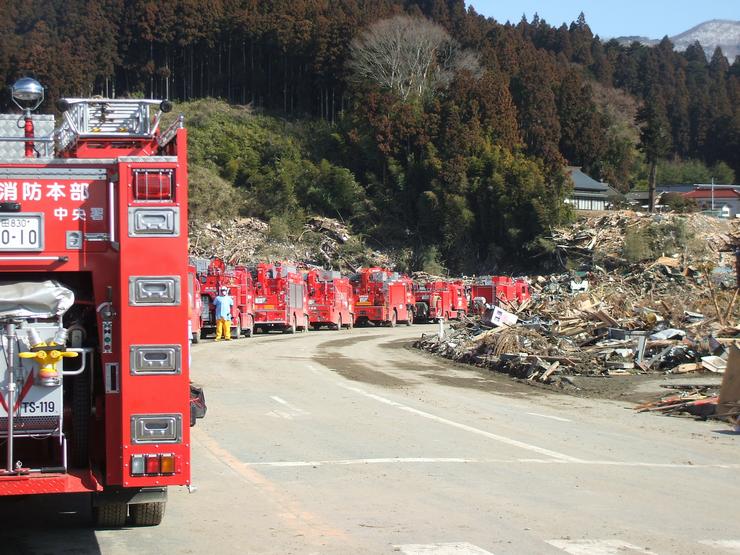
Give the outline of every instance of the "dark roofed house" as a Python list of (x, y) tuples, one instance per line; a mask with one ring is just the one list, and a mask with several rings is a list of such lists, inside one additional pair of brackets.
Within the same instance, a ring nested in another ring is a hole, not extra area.
[(572, 205), (577, 210), (605, 210), (607, 207), (608, 195), (608, 184), (597, 181), (581, 171), (581, 167), (570, 166), (566, 169), (573, 183), (573, 192), (566, 202)]
[(637, 208), (643, 207), (647, 208), (649, 201), (649, 191), (632, 191), (626, 194), (627, 202)]

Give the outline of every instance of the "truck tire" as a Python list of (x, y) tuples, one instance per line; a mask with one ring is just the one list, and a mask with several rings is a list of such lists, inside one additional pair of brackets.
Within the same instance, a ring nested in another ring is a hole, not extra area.
[(295, 314), (292, 319), (292, 321), (291, 325), (285, 327), (284, 332), (284, 333), (291, 334), (295, 334), (297, 329), (296, 319)]
[(355, 327), (354, 326), (355, 317), (353, 313), (350, 313), (350, 317), (349, 322), (347, 326), (348, 329), (351, 330)]
[(247, 319), (247, 326), (248, 327), (243, 330), (245, 338), (246, 337), (253, 337), (254, 333), (254, 320), (252, 316), (248, 316)]
[(199, 343), (200, 341), (200, 332), (194, 332), (190, 335), (192, 335), (192, 343), (195, 344)]
[(134, 504), (130, 505), (129, 509), (130, 511), (132, 524), (135, 526), (156, 526), (161, 523), (164, 515), (165, 514), (166, 502), (146, 502), (148, 503)]
[(343, 329), (343, 320), (341, 314), (340, 314), (338, 318), (338, 322), (336, 325), (335, 330), (340, 331)]
[(93, 507), (93, 518), (95, 526), (101, 528), (119, 528), (125, 526), (127, 518), (128, 506), (125, 502), (108, 502)]
[(305, 315), (304, 318), (304, 324), (301, 331), (304, 333), (306, 333), (309, 331), (310, 327), (310, 323), (308, 315)]
[(410, 326), (414, 323), (415, 315), (413, 310), (409, 308), (407, 315), (406, 326)]
[(388, 325), (392, 328), (396, 327), (397, 321), (397, 313), (395, 309), (394, 310), (391, 316), (391, 320), (390, 320)]

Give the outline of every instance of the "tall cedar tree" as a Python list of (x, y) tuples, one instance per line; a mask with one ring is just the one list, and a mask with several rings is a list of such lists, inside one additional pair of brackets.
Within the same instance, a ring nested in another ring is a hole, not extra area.
[(646, 100), (645, 105), (638, 111), (637, 122), (642, 125), (640, 136), (640, 148), (644, 153), (650, 168), (648, 188), (649, 192), (649, 210), (653, 212), (655, 205), (655, 195), (658, 161), (668, 153), (671, 145), (669, 127), (665, 106), (661, 97), (656, 94), (651, 94)]

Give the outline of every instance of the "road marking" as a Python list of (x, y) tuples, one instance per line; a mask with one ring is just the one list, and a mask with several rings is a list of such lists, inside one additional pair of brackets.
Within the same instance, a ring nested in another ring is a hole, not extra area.
[(465, 542), (458, 542), (454, 543), (415, 544), (396, 545), (393, 547), (400, 551), (406, 555), (494, 555), (492, 553), (472, 544)]
[(537, 413), (529, 412), (526, 413), (526, 414), (539, 417), (550, 419), (563, 422), (572, 422), (572, 421), (568, 419), (555, 416)]
[(611, 539), (605, 540), (594, 540), (582, 539), (580, 540), (548, 540), (547, 543), (572, 555), (618, 555), (631, 552), (652, 555), (656, 553), (623, 541)]
[(692, 468), (705, 469), (709, 468), (724, 469), (735, 469), (740, 468), (740, 464), (734, 463), (729, 463), (725, 464), (719, 463), (702, 464), (686, 463), (660, 463), (646, 462), (624, 461), (611, 461), (589, 460), (575, 461), (575, 464), (579, 464), (599, 466), (641, 467), (650, 468)]
[(296, 413), (303, 414), (309, 414), (308, 412), (293, 405), (280, 397), (276, 396), (271, 396), (271, 399), (285, 406)]
[[(392, 400), (340, 382), (334, 382), (337, 386), (402, 410), (409, 412), (480, 435), (511, 445), (535, 452), (551, 458), (549, 459), (529, 459), (525, 458), (513, 459), (504, 462), (545, 464), (574, 464), (598, 466), (682, 469), (740, 469), (740, 464), (734, 463), (721, 463), (699, 464), (689, 462), (685, 463), (659, 463), (635, 461), (618, 461), (584, 460), (506, 437), (498, 435), (412, 408)], [(309, 364), (307, 368), (314, 374), (323, 375), (319, 370)], [(469, 463), (486, 463), (490, 460), (482, 459)], [(309, 466), (300, 463), (295, 466)], [(491, 459), (490, 462), (499, 462)]]
[(602, 466), (685, 469), (740, 469), (740, 464), (701, 464), (679, 463), (654, 463), (621, 461), (590, 461), (584, 460), (575, 462), (552, 459), (539, 459), (525, 458), (503, 459), (455, 457), (396, 457), (394, 458), (374, 458), (292, 461), (257, 461), (244, 463), (250, 466), (265, 466), (279, 468), (362, 465), (375, 464), (560, 464), (575, 464), (587, 466)]
[(740, 540), (702, 540), (698, 543), (711, 547), (728, 551), (736, 552), (740, 552)]
[(583, 462), (581, 459), (514, 439), (496, 434), (454, 421), (405, 405), (384, 397), (367, 392), (361, 389), (346, 385), (340, 382), (336, 382), (338, 386), (388, 405), (393, 406), (401, 410), (441, 423), (498, 441), (498, 442), (534, 452), (562, 461), (571, 462)]
[(288, 420), (293, 420), (293, 415), (287, 412), (278, 410), (275, 410), (265, 413), (266, 417), (267, 416), (275, 418), (280, 418)]
[(425, 457), (408, 457), (406, 458), (376, 458), (354, 459), (327, 460), (311, 461), (287, 461), (259, 462), (249, 463), (250, 465), (255, 466), (288, 467), (305, 467), (357, 465), (376, 464), (399, 464), (422, 463), (478, 463), (483, 462), (510, 463), (514, 461), (500, 460), (485, 460), (470, 458), (447, 458)]

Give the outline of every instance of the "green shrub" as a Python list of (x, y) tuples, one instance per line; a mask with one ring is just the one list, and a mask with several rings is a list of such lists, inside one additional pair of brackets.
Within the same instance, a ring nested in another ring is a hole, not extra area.
[(625, 259), (629, 264), (634, 264), (652, 258), (653, 255), (650, 246), (649, 237), (644, 230), (628, 230), (625, 235), (622, 254)]
[(674, 192), (664, 194), (661, 198), (661, 204), (665, 205), (671, 210), (678, 213), (683, 213), (694, 212), (698, 210), (698, 205), (694, 199), (684, 197), (682, 194)]
[(192, 163), (189, 168), (189, 200), (188, 205), (190, 222), (204, 222), (224, 218), (231, 218), (237, 216), (245, 204), (244, 195), (216, 173), (208, 168)]

